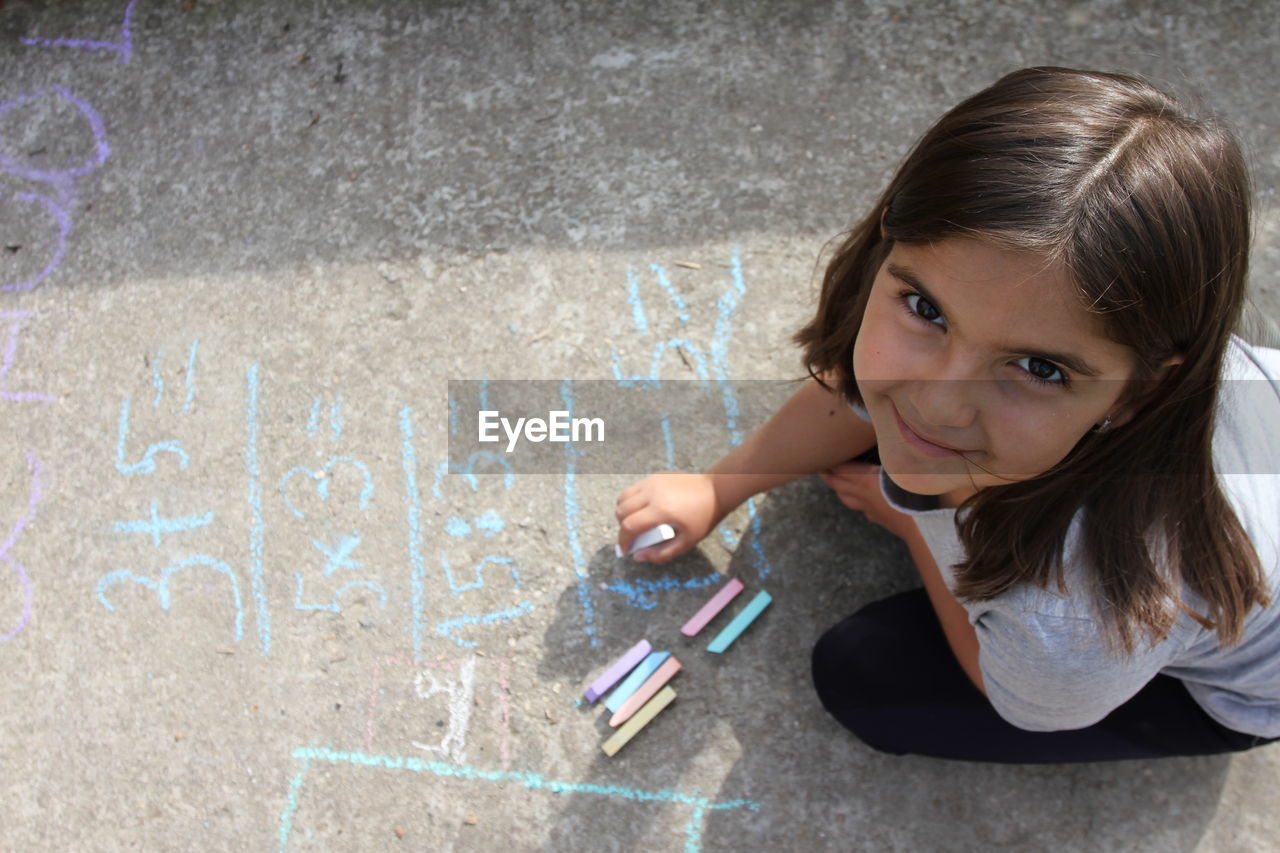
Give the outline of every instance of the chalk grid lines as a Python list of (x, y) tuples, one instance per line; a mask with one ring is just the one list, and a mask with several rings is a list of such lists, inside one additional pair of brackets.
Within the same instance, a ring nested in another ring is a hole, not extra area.
[(684, 853), (697, 853), (701, 850), (702, 826), (707, 812), (742, 809), (760, 811), (760, 803), (743, 799), (715, 802), (708, 798), (670, 790), (648, 791), (629, 787), (551, 780), (538, 773), (503, 770), (486, 771), (467, 765), (410, 757), (339, 751), (324, 747), (301, 747), (293, 750), (292, 757), (301, 763), (289, 786), (285, 807), (280, 816), (277, 853), (286, 853), (309, 770), (314, 762), (387, 770), (399, 770), (468, 782), (506, 785), (559, 795), (572, 794), (607, 797), (641, 803), (686, 805), (690, 807), (690, 817), (684, 828)]

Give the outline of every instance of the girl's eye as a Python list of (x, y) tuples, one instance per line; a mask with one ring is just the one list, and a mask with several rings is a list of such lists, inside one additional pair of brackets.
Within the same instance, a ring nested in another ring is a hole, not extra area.
[(940, 313), (934, 305), (918, 293), (906, 291), (900, 295), (900, 299), (909, 315), (922, 320), (932, 325), (944, 325), (934, 321), (942, 319)]
[(1069, 379), (1063, 371), (1053, 363), (1037, 357), (1025, 357), (1015, 361), (1028, 375), (1032, 381), (1040, 384), (1065, 387), (1069, 385)]
[[(1066, 388), (1072, 383), (1066, 373), (1054, 363), (1038, 357), (1027, 356), (1015, 361), (1032, 382), (1039, 385)], [(913, 291), (903, 291), (898, 298), (908, 316), (932, 326), (946, 328), (940, 312), (928, 299)]]

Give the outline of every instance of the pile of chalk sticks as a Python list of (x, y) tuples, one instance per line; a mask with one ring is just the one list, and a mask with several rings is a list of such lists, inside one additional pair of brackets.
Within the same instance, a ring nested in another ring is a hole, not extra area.
[[(649, 641), (641, 640), (614, 663), (588, 687), (583, 697), (591, 704), (617, 685), (605, 703), (606, 710), (614, 712), (608, 723), (618, 730), (603, 743), (602, 750), (611, 758), (676, 698), (676, 693), (668, 683), (683, 667), (669, 651), (654, 652)], [(755, 620), (772, 601), (769, 592), (760, 591), (708, 645), (707, 652), (723, 653)], [(740, 579), (732, 578), (680, 629), (685, 636), (694, 637), (745, 589)]]

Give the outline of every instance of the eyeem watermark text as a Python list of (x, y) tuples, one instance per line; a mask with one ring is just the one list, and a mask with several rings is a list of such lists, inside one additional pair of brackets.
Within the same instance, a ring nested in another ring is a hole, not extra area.
[(507, 441), (505, 452), (512, 453), (521, 438), (538, 444), (544, 441), (557, 442), (603, 442), (605, 438), (605, 425), (602, 418), (571, 417), (567, 410), (549, 411), (547, 419), (518, 417), (513, 424), (509, 418), (503, 417), (495, 410), (483, 410), (478, 412), (478, 442), (497, 442), (502, 439), (497, 433), (499, 426), (506, 435)]

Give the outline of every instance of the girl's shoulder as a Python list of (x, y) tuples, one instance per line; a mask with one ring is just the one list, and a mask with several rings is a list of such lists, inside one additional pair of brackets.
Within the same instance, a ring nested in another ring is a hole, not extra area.
[(1280, 332), (1267, 331), (1260, 339), (1248, 340), (1234, 333), (1229, 340), (1223, 374), (1224, 380), (1241, 380), (1252, 379), (1266, 381), (1271, 385), (1274, 392), (1280, 394), (1280, 338)]
[(1213, 462), (1222, 488), (1255, 547), (1267, 573), (1275, 579), (1280, 572), (1280, 480), (1280, 349), (1256, 345), (1233, 336), (1224, 365), (1213, 439)]

